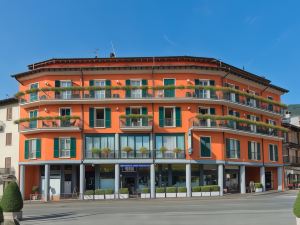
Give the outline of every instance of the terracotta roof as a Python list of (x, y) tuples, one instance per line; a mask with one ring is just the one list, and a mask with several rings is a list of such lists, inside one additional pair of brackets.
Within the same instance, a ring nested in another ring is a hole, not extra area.
[(12, 98), (14, 97), (0, 100), (0, 106), (4, 105), (15, 104), (13, 103), (18, 103), (18, 99), (16, 98)]

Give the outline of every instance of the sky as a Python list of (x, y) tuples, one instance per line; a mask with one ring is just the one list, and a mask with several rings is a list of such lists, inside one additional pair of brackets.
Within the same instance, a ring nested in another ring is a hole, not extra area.
[(282, 97), (283, 102), (289, 104), (300, 103), (300, 88), (298, 83), (300, 58), (300, 1), (280, 0), (194, 0), (117, 0), (113, 1), (91, 0), (0, 0), (0, 99), (12, 96), (17, 92), (18, 84), (10, 75), (28, 70), (26, 65), (52, 58), (77, 57), (108, 57), (113, 47), (118, 57), (141, 56), (172, 56), (185, 55), (215, 58), (258, 75), (266, 77), (275, 84), (291, 91)]

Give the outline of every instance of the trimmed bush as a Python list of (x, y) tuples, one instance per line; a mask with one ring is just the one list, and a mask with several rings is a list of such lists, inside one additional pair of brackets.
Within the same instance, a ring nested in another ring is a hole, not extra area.
[(181, 193), (186, 193), (187, 192), (187, 188), (185, 187), (178, 187), (178, 192)]
[(128, 188), (121, 188), (119, 191), (120, 194), (129, 194), (129, 192)]
[(299, 192), (296, 199), (294, 203), (293, 210), (294, 215), (298, 218), (300, 218), (300, 192)]
[(114, 193), (113, 189), (105, 189), (105, 194), (114, 194)]
[(199, 186), (194, 186), (196, 187), (192, 187), (192, 192), (201, 192), (201, 187)]
[(18, 212), (22, 210), (23, 206), (23, 201), (22, 196), (20, 192), (19, 188), (16, 182), (12, 182), (8, 184), (4, 191), (3, 196), (1, 200), (1, 207), (4, 213), (5, 212)]
[(144, 193), (150, 193), (150, 189), (148, 188), (143, 188), (141, 192)]
[(95, 195), (104, 195), (105, 194), (105, 190), (103, 189), (96, 189), (95, 191)]
[(255, 188), (263, 188), (263, 185), (260, 183), (255, 183), (254, 186), (255, 184)]
[(85, 195), (94, 195), (94, 190), (86, 190), (84, 194)]
[(167, 193), (176, 193), (176, 187), (167, 187), (166, 190)]
[(213, 192), (220, 191), (220, 187), (216, 185), (208, 185), (206, 186), (201, 186), (201, 192)]
[(156, 188), (156, 193), (165, 193), (165, 189), (163, 188)]

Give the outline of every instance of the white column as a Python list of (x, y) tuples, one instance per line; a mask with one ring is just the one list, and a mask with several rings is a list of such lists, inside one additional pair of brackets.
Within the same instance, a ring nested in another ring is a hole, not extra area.
[(265, 167), (263, 166), (261, 167), (260, 168), (260, 183), (261, 183), (263, 187), (263, 191), (265, 191)]
[(277, 168), (277, 172), (278, 178), (277, 177), (278, 183), (278, 191), (283, 191), (282, 174), (283, 176), (283, 167), (281, 166)]
[(246, 192), (246, 188), (245, 173), (245, 166), (240, 166), (240, 192), (241, 194), (245, 194)]
[(155, 166), (156, 165), (152, 164), (150, 166), (150, 194), (151, 198), (155, 198)]
[(223, 196), (223, 175), (224, 171), (223, 173), (224, 167), (223, 169), (223, 164), (219, 164), (218, 167), (218, 185), (220, 188), (220, 195)]
[(20, 169), (19, 180), (20, 191), (22, 195), (22, 198), (25, 199), (25, 167), (24, 165), (20, 165)]
[(81, 187), (79, 187), (80, 199), (82, 200), (84, 199), (85, 185), (85, 166), (84, 164), (80, 164), (80, 179), (79, 183), (80, 182), (79, 186)]
[(50, 166), (49, 164), (45, 164), (45, 171), (44, 169), (45, 174), (44, 189), (44, 200), (45, 202), (49, 201), (49, 191), (50, 175)]
[(119, 194), (120, 180), (120, 168), (119, 164), (115, 164), (115, 197), (116, 199), (119, 198)]
[(187, 193), (187, 197), (191, 197), (191, 164), (189, 163), (187, 164), (186, 165), (186, 183)]

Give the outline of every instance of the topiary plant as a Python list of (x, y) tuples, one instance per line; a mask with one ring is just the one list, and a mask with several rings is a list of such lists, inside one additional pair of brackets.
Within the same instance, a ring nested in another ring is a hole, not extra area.
[(0, 204), (3, 211), (4, 212), (19, 212), (22, 210), (23, 206), (23, 201), (21, 193), (19, 188), (16, 182), (12, 182), (8, 184), (4, 191), (2, 199)]

